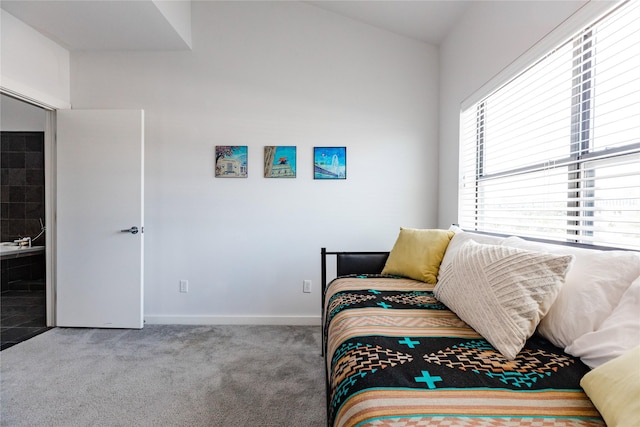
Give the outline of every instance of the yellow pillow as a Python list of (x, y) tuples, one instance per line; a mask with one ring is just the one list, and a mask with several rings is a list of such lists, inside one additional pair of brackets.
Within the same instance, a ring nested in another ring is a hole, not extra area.
[(592, 370), (583, 377), (580, 384), (603, 417), (608, 427), (638, 425), (640, 418), (640, 345), (616, 358), (607, 362)]
[(401, 227), (399, 235), (390, 253), (383, 270), (382, 274), (402, 276), (434, 284), (436, 283), (439, 267), (450, 240), (455, 233), (453, 231), (433, 229), (413, 229)]

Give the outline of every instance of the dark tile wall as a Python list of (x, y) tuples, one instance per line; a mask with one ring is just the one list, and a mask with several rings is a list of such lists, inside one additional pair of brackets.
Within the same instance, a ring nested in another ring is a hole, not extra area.
[(1, 291), (14, 290), (22, 290), (26, 291), (39, 290), (44, 290), (46, 262), (44, 254), (40, 253), (35, 255), (7, 259), (0, 261), (0, 271)]
[[(45, 215), (44, 196), (44, 132), (10, 132), (2, 131), (0, 135), (0, 191), (1, 195), (0, 208), (0, 240), (4, 242), (14, 240), (20, 237), (34, 237), (41, 232), (40, 219), (44, 222)], [(45, 245), (44, 234), (34, 244)]]

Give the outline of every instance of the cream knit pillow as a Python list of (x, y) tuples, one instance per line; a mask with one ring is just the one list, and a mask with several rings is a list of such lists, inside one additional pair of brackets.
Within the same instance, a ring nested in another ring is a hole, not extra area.
[(553, 255), (541, 252), (536, 252), (501, 246), (479, 244), (470, 240), (462, 246), (449, 265), (442, 271), (440, 280), (434, 290), (435, 296), (488, 341), (508, 360), (513, 360), (533, 333), (541, 319), (546, 314), (558, 293), (573, 257)]

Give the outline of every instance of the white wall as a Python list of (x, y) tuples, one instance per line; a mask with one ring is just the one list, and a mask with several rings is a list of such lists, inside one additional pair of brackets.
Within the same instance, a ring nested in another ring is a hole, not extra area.
[[(192, 9), (192, 52), (73, 53), (71, 97), (75, 108), (144, 108), (146, 125), (145, 313), (148, 322), (320, 323), (320, 247), (325, 246), (332, 250), (390, 250), (401, 227), (435, 227), (437, 214), (437, 128), (438, 70), (437, 49), (339, 16), (307, 4), (295, 2), (194, 2)], [(347, 146), (347, 180), (313, 180), (312, 153), (313, 146)], [(245, 179), (214, 178), (214, 145), (249, 145), (249, 177)], [(297, 145), (297, 179), (263, 179), (263, 147), (267, 145)], [(313, 293), (302, 294), (302, 279), (313, 279)], [(190, 293), (178, 293), (179, 279), (189, 279)]]
[(582, 1), (505, 1), (474, 2), (440, 46), (440, 105), (439, 176), (438, 225), (443, 228), (457, 221), (459, 117), (461, 102), (477, 90), (534, 45), (548, 33), (586, 3)]
[(46, 119), (45, 110), (35, 106), (4, 95), (0, 95), (0, 130), (5, 131), (44, 131)]
[(5, 11), (0, 9), (0, 30), (1, 34), (0, 65), (0, 84), (4, 90), (28, 99), (37, 100), (39, 104), (43, 104), (55, 108), (70, 108), (70, 59), (68, 51), (36, 31)]

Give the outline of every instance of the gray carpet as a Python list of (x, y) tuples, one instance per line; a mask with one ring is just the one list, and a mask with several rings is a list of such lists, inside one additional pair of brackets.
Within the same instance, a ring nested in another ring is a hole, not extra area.
[(322, 426), (326, 424), (323, 361), (320, 355), (320, 327), (300, 326), (211, 326), (149, 325), (141, 330), (72, 329), (57, 328), (0, 352), (1, 426)]

